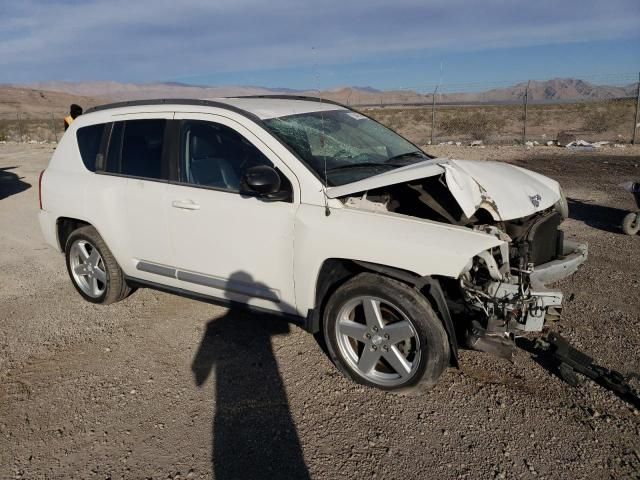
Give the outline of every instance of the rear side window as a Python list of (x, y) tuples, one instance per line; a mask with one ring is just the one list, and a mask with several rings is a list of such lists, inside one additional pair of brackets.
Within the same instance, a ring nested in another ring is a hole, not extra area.
[(163, 166), (162, 158), (164, 133), (166, 121), (160, 119), (156, 120), (135, 120), (115, 123), (112, 131), (107, 158), (106, 171), (129, 176), (156, 179), (168, 179), (168, 174)]
[(96, 124), (78, 129), (76, 134), (80, 153), (84, 164), (87, 169), (91, 171), (96, 171), (96, 158), (100, 151), (101, 144), (106, 124)]
[(108, 146), (107, 158), (105, 171), (112, 173), (120, 173), (120, 168), (122, 144), (122, 136), (124, 129), (124, 122), (115, 122), (112, 128)]

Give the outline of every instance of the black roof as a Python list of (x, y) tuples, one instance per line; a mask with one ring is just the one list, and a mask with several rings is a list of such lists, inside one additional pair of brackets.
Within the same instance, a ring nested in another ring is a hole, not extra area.
[[(101, 105), (87, 109), (85, 113), (100, 111), (118, 108), (134, 106), (169, 105), (182, 105), (205, 106), (216, 107), (231, 110), (244, 115), (255, 117), (252, 113), (229, 104), (213, 100), (187, 99), (147, 99), (143, 100), (137, 100), (117, 102)], [(347, 108), (349, 108), (337, 102), (317, 97), (290, 95), (250, 95), (246, 96), (224, 97), (231, 99), (239, 99), (248, 98), (294, 100), (315, 101), (321, 103), (325, 103), (332, 104)]]

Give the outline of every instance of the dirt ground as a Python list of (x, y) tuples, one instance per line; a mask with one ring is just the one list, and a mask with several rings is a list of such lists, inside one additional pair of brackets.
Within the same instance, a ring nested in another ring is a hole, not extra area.
[[(104, 307), (83, 302), (68, 280), (62, 256), (45, 247), (37, 223), (37, 176), (53, 151), (50, 145), (0, 145), (0, 478), (176, 479), (195, 478), (455, 478), (640, 478), (640, 413), (591, 381), (574, 389), (549, 373), (520, 349), (513, 364), (477, 352), (461, 351), (461, 369), (449, 369), (435, 388), (418, 398), (398, 396), (357, 386), (341, 376), (307, 333), (278, 319), (235, 311), (149, 290), (140, 290), (120, 304)], [(570, 152), (556, 147), (515, 147), (429, 147), (431, 153), (459, 158), (500, 159), (558, 178), (570, 198), (571, 217), (564, 225), (566, 236), (589, 243), (590, 259), (580, 271), (557, 285), (566, 295), (564, 318), (552, 327), (605, 366), (625, 372), (640, 369), (640, 236), (628, 237), (619, 232), (620, 217), (634, 205), (631, 196), (616, 185), (623, 181), (640, 178), (640, 148), (605, 148), (595, 153)]]

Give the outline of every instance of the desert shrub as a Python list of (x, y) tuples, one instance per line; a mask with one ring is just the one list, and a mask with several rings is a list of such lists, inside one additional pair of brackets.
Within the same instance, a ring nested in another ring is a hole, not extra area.
[(395, 113), (391, 115), (379, 120), (382, 124), (394, 130), (401, 128), (405, 122), (403, 121), (402, 116)]
[(626, 127), (631, 125), (634, 120), (635, 110), (635, 102), (628, 99), (622, 99), (608, 102), (596, 109), (592, 109), (583, 115), (583, 129), (600, 133), (607, 131), (626, 130)]
[(440, 131), (447, 135), (471, 136), (473, 140), (487, 140), (492, 134), (501, 130), (504, 128), (506, 121), (502, 116), (493, 115), (483, 112), (476, 112), (470, 113), (462, 112), (456, 113), (444, 119), (438, 125)]
[(584, 119), (583, 124), (583, 129), (597, 133), (601, 133), (614, 128), (617, 124), (617, 119), (611, 116), (609, 112), (599, 111), (595, 111), (587, 114)]
[(6, 141), (10, 140), (11, 136), (11, 122), (7, 120), (0, 120), (0, 141)]
[(423, 109), (416, 109), (411, 112), (410, 116), (410, 120), (415, 123), (421, 123), (425, 121), (426, 115)]

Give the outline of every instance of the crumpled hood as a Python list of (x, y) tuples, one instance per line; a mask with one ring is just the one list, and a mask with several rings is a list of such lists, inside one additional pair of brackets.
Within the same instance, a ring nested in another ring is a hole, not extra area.
[(341, 186), (328, 188), (326, 192), (329, 198), (336, 198), (364, 191), (442, 174), (444, 173), (447, 186), (467, 217), (471, 217), (479, 207), (486, 208), (496, 220), (509, 220), (528, 216), (551, 207), (560, 199), (560, 186), (555, 180), (525, 169), (502, 162), (487, 161), (458, 160), (443, 158), (436, 158), (390, 171), (362, 180)]

